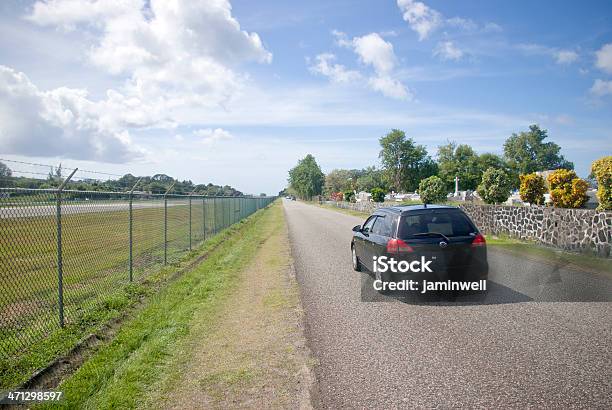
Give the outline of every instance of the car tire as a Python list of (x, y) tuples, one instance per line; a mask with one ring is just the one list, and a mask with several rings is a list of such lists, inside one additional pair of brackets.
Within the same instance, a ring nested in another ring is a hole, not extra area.
[(353, 245), (351, 246), (352, 260), (352, 265), (354, 270), (358, 272), (361, 272), (362, 270), (362, 266), (360, 262), (356, 253), (355, 246)]
[[(379, 272), (374, 272), (374, 279), (376, 280), (380, 280), (384, 283), (389, 283), (391, 280), (391, 276), (389, 272), (383, 272), (385, 273)], [(387, 288), (386, 287), (378, 291), (380, 294), (385, 295), (389, 294), (391, 291)]]

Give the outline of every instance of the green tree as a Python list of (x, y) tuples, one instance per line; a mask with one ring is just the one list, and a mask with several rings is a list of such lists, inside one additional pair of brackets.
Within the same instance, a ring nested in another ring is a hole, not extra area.
[(489, 168), (483, 173), (482, 182), (478, 187), (477, 191), (480, 196), (486, 203), (493, 204), (498, 204), (504, 202), (509, 198), (512, 187), (511, 177), (502, 169)]
[(438, 147), (438, 159), (439, 175), (449, 190), (454, 189), (455, 183), (455, 177), (459, 177), (460, 188), (474, 190), (480, 181), (483, 170), (481, 170), (478, 156), (470, 146), (465, 144), (457, 145), (457, 142), (449, 142), (448, 144)]
[(448, 191), (443, 180), (436, 176), (431, 176), (420, 181), (419, 187), (418, 191), (422, 202), (426, 204), (431, 203), (435, 203), (442, 202), (447, 199), (447, 195)]
[(351, 170), (343, 169), (334, 169), (325, 176), (325, 191), (326, 195), (330, 195), (336, 192), (341, 192), (349, 188), (352, 180), (353, 174)]
[(500, 156), (495, 154), (489, 153), (484, 153), (480, 155), (478, 159), (480, 171), (480, 180), (482, 180), (482, 175), (487, 169), (492, 168), (500, 169), (504, 170), (509, 177), (511, 181), (512, 189), (518, 189), (520, 184), (519, 175), (515, 170), (511, 168), (509, 164)]
[(532, 174), (520, 175), (520, 187), (519, 191), (521, 200), (532, 204), (543, 205), (545, 200), (544, 195), (547, 191), (546, 184), (544, 178), (533, 172)]
[(363, 191), (370, 192), (375, 188), (380, 188), (386, 191), (387, 189), (387, 185), (385, 179), (384, 172), (375, 168), (376, 167), (371, 166), (366, 168), (361, 171), (360, 176), (357, 177), (355, 185), (355, 189), (359, 191)]
[(446, 186), (449, 190), (454, 190), (455, 184), (455, 177), (459, 177), (459, 187), (463, 190), (475, 190), (482, 179), (483, 172), (489, 168), (494, 168), (503, 169), (509, 173), (509, 168), (503, 159), (497, 155), (489, 153), (478, 155), (471, 146), (464, 144), (459, 145), (455, 142), (449, 142), (448, 144), (439, 146), (437, 155), (439, 171), (438, 175), (445, 182)]
[(530, 125), (529, 131), (514, 134), (505, 141), (504, 146), (504, 155), (513, 170), (518, 174), (527, 174), (540, 171), (563, 168), (566, 169), (573, 169), (573, 164), (565, 159), (560, 153), (561, 147), (553, 142), (543, 142), (548, 137), (547, 130), (540, 129), (538, 125)]
[(372, 200), (375, 202), (384, 202), (385, 196), (385, 190), (384, 190), (380, 188), (374, 188), (371, 190)]
[(588, 187), (587, 182), (577, 177), (576, 173), (572, 170), (563, 169), (559, 169), (548, 175), (548, 183), (550, 188), (551, 200), (554, 206), (565, 208), (580, 208), (589, 200), (586, 194)]
[(10, 168), (5, 164), (1, 162), (0, 163), (0, 187), (9, 187), (13, 185), (13, 181), (11, 180), (12, 174), (12, 172)]
[(5, 164), (1, 162), (0, 163), (0, 178), (9, 178), (12, 176), (12, 172), (10, 168)]
[(424, 146), (415, 144), (413, 140), (406, 137), (404, 132), (394, 128), (390, 133), (380, 139), (381, 150), (379, 156), (388, 181), (391, 188), (397, 191), (407, 190), (408, 191), (413, 191), (418, 187), (420, 180), (437, 173), (437, 164), (428, 156), (427, 151)]
[(612, 210), (612, 156), (605, 156), (593, 162), (591, 168), (591, 172), (597, 182), (598, 187), (597, 196), (599, 203), (598, 210)]
[(346, 190), (343, 194), (343, 197), (345, 201), (350, 202), (355, 202), (355, 195), (354, 191), (350, 190)]
[(309, 153), (305, 158), (301, 159), (296, 166), (289, 171), (289, 184), (297, 193), (300, 198), (310, 200), (313, 196), (321, 194), (325, 181), (325, 176), (321, 170), (314, 157)]

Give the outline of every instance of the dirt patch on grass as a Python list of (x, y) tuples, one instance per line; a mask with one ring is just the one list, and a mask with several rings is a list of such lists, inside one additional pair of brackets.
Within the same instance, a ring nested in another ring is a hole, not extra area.
[(189, 357), (179, 367), (180, 378), (173, 382), (170, 391), (154, 402), (157, 407), (169, 408), (311, 408), (309, 392), (313, 382), (311, 357), (303, 333), (303, 318), (297, 285), (293, 274), (286, 225), (279, 222), (259, 248), (255, 257), (246, 269), (240, 273), (239, 284), (231, 294), (212, 325), (210, 321), (195, 319), (196, 323), (190, 332), (190, 339), (184, 350)]

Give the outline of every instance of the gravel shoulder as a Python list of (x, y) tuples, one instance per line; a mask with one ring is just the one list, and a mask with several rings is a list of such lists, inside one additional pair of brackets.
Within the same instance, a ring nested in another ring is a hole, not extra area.
[(612, 408), (612, 283), (608, 278), (573, 270), (566, 266), (552, 266), (503, 252), (490, 251), (490, 290), (485, 299), (446, 301), (439, 301), (385, 297), (374, 302), (362, 302), (361, 292), (371, 279), (368, 275), (355, 272), (351, 268), (349, 246), (352, 226), (363, 222), (360, 218), (298, 202), (284, 201), (297, 277), (306, 318), (306, 336), (318, 364), (315, 368), (318, 390), (314, 404), (321, 408), (490, 407)]
[(310, 390), (313, 384), (312, 363), (304, 336), (303, 317), (289, 249), (287, 230), (280, 204), (276, 204), (271, 211), (272, 215), (263, 223), (259, 248), (247, 268), (238, 273), (237, 287), (228, 295), (224, 305), (213, 318), (195, 318), (188, 340), (179, 347), (181, 351), (161, 394), (149, 403), (163, 408), (310, 408)]

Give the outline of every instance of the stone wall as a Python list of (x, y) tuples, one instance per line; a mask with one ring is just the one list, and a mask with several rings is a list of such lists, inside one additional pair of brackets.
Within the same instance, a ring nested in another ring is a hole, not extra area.
[[(471, 218), (481, 231), (488, 234), (505, 235), (514, 238), (533, 241), (549, 246), (572, 251), (587, 251), (594, 252), (603, 257), (611, 257), (612, 231), (612, 212), (601, 212), (591, 209), (568, 209), (539, 206), (522, 207), (512, 206), (467, 204), (458, 204)], [(327, 203), (339, 207), (370, 213), (375, 209), (379, 207), (398, 205), (397, 203), (379, 203), (367, 202), (353, 203), (328, 201)]]

